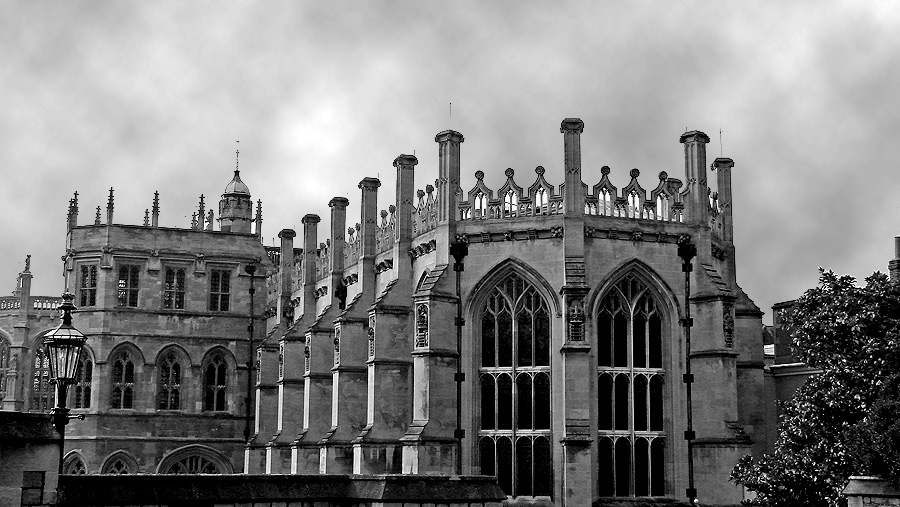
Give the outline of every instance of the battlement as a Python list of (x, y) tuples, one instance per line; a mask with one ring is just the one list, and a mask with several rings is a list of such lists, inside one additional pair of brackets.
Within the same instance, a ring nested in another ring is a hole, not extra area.
[[(460, 145), (465, 141), (461, 133), (444, 130), (434, 138), (439, 147), (438, 173), (434, 183), (416, 191), (414, 181), (418, 159), (411, 155), (400, 155), (393, 162), (396, 172), (396, 201), (380, 211), (374, 204), (380, 180), (365, 177), (358, 186), (362, 191), (359, 221), (349, 222), (346, 214), (349, 201), (343, 197), (330, 200), (332, 229), (323, 242), (314, 236), (303, 240), (313, 247), (308, 253), (295, 255), (290, 284), (291, 304), (298, 307), (302, 299), (300, 277), (309, 278), (310, 294), (321, 311), (338, 296), (342, 305), (362, 289), (356, 285), (364, 276), (373, 275), (374, 290), (380, 291), (409, 266), (407, 260), (429, 255), (427, 263), (449, 264), (449, 245), (462, 237), (476, 241), (559, 238), (563, 236), (563, 217), (582, 219), (585, 238), (599, 238), (597, 230), (607, 230), (605, 237), (618, 237), (609, 231), (631, 230), (631, 237), (675, 238), (682, 234), (708, 230), (718, 259), (731, 247), (731, 159), (717, 158), (708, 169), (716, 173), (718, 193), (707, 186), (706, 146), (709, 137), (698, 131), (687, 132), (677, 138), (684, 148), (684, 180), (672, 177), (665, 171), (659, 172), (653, 184), (641, 185), (641, 170), (632, 168), (622, 186), (613, 185), (612, 170), (607, 166), (600, 167), (601, 178), (591, 185), (583, 181), (580, 140), (585, 125), (578, 118), (566, 118), (559, 129), (564, 135), (564, 164), (554, 172), (537, 165), (529, 185), (518, 184), (514, 168), (505, 169), (505, 180), (496, 191), (486, 184), (484, 171), (475, 171), (475, 184), (465, 192), (460, 183)], [(285, 283), (280, 278), (269, 281), (274, 291)], [(564, 180), (555, 183), (552, 174)]]
[[(206, 208), (205, 196), (200, 194), (198, 209), (192, 213), (189, 228), (168, 227), (167, 230), (188, 230), (237, 234), (250, 234), (261, 238), (262, 210), (262, 200), (257, 201), (255, 218), (251, 218), (253, 204), (248, 193), (228, 192), (234, 185), (234, 179), (228, 186), (219, 204), (220, 217), (216, 220), (214, 211)], [(123, 225), (114, 223), (114, 189), (110, 187), (104, 222), (101, 212), (101, 207), (97, 206), (93, 224), (78, 225), (79, 208), (78, 191), (69, 202), (67, 216), (67, 231), (71, 232), (74, 228), (119, 226)], [(154, 192), (152, 206), (144, 210), (143, 228), (160, 228), (159, 223), (160, 206), (159, 192)], [(251, 230), (251, 224), (255, 224), (255, 230)], [(239, 180), (236, 170), (235, 178)], [(221, 223), (217, 229), (216, 222)]]
[[(39, 312), (45, 312), (49, 314), (55, 314), (62, 301), (62, 297), (38, 296), (30, 296), (28, 300), (29, 309)], [(0, 298), (0, 311), (11, 310), (19, 310), (21, 307), (21, 299), (17, 296), (5, 296)]]

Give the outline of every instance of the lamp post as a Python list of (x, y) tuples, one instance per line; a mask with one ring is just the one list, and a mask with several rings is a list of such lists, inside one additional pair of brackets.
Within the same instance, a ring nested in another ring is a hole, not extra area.
[(252, 436), (251, 429), (251, 405), (253, 384), (254, 358), (254, 351), (253, 347), (254, 337), (254, 305), (255, 283), (255, 277), (257, 266), (255, 262), (251, 262), (245, 266), (245, 271), (250, 277), (250, 283), (249, 294), (250, 298), (248, 334), (249, 336), (249, 347), (247, 363), (247, 387), (245, 401), (246, 408), (245, 417), (245, 425), (244, 434), (245, 442), (249, 444)]
[(468, 243), (466, 235), (462, 234), (456, 236), (456, 242), (450, 245), (450, 253), (455, 262), (453, 268), (456, 274), (457, 316), (455, 320), (457, 353), (457, 370), (454, 376), (456, 384), (456, 401), (457, 405), (456, 418), (456, 428), (453, 435), (457, 442), (456, 459), (456, 475), (462, 475), (462, 440), (465, 436), (465, 431), (461, 426), (462, 408), (461, 404), (462, 396), (462, 383), (466, 380), (461, 368), (462, 354), (462, 327), (465, 322), (462, 316), (461, 285), (461, 274), (464, 269), (464, 260), (468, 253)]
[(690, 277), (692, 270), (692, 259), (697, 255), (697, 248), (688, 235), (681, 235), (677, 241), (678, 255), (683, 260), (682, 269), (684, 273), (685, 294), (684, 307), (684, 317), (681, 322), (684, 328), (685, 342), (685, 372), (683, 376), (683, 381), (686, 387), (687, 429), (684, 433), (684, 437), (687, 442), (688, 462), (688, 477), (689, 483), (686, 492), (690, 505), (697, 505), (697, 492), (694, 480), (693, 443), (695, 436), (692, 421), (692, 385), (694, 378), (691, 369), (691, 328), (693, 324), (690, 308), (690, 299), (691, 295)]
[(75, 382), (78, 366), (78, 362), (86, 337), (72, 325), (72, 313), (76, 308), (73, 302), (75, 296), (67, 291), (62, 296), (64, 303), (58, 308), (63, 311), (62, 323), (46, 335), (43, 342), (48, 359), (51, 379), (56, 385), (56, 404), (51, 410), (52, 424), (60, 435), (59, 464), (59, 473), (62, 474), (65, 433), (65, 428), (71, 418), (78, 418), (83, 419), (83, 414), (76, 417), (69, 416), (69, 410), (66, 406), (67, 391), (69, 386)]

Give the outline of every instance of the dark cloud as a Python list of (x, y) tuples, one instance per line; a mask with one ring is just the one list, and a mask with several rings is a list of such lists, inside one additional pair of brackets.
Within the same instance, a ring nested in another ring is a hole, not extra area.
[(163, 226), (187, 226), (200, 194), (215, 204), (234, 167), (236, 140), (240, 140), (242, 175), (256, 198), (263, 198), (266, 244), (284, 227), (299, 228), (302, 215), (317, 212), (327, 220), (329, 196), (345, 195), (351, 199), (350, 222), (358, 212), (356, 183), (365, 176), (381, 176), (380, 208), (394, 199), (394, 156), (416, 152), (418, 188), (436, 177), (434, 134), (449, 127), (463, 132), (463, 186), (469, 190), (476, 170), (486, 171), (489, 186), (500, 187), (505, 167), (514, 167), (519, 185), (530, 185), (537, 165), (545, 166), (550, 183), (561, 183), (562, 141), (557, 128), (562, 117), (579, 116), (586, 122), (583, 149), (586, 183), (595, 184), (602, 164), (611, 166), (614, 185), (625, 186), (630, 168), (639, 167), (643, 186), (652, 187), (660, 170), (681, 178), (684, 160), (678, 137), (685, 128), (705, 130), (711, 137), (710, 160), (720, 152), (718, 129), (723, 129), (723, 153), (735, 159), (734, 183), (739, 282), (765, 311), (776, 301), (793, 298), (815, 283), (819, 264), (861, 277), (887, 264), (896, 227), (898, 183), (890, 167), (900, 154), (892, 135), (898, 131), (898, 43), (893, 35), (900, 13), (891, 3), (775, 3), (631, 2), (620, 5), (592, 2), (398, 2), (259, 2), (195, 3), (32, 2), (20, 4), (0, 21), (0, 48), (7, 59), (0, 70), (7, 107), (0, 122), (6, 183), (0, 187), (4, 220), (0, 282), (11, 288), (28, 252), (34, 255), (35, 293), (61, 292), (59, 256), (63, 253), (66, 203), (76, 189), (80, 193), (81, 223), (92, 222), (95, 206), (105, 206), (109, 187), (116, 187), (116, 221), (140, 224), (155, 189), (161, 192)]

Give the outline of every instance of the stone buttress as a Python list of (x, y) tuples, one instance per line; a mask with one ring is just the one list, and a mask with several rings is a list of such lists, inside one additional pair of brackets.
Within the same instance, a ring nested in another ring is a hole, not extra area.
[[(375, 229), (377, 213), (377, 191), (381, 182), (373, 178), (365, 178), (358, 184), (361, 191), (361, 222), (356, 241), (358, 248), (358, 259), (352, 259), (356, 264), (356, 276), (343, 277), (344, 283), (358, 284), (358, 290), (334, 322), (334, 345), (333, 386), (331, 408), (331, 428), (321, 443), (320, 467), (327, 473), (352, 473), (354, 466), (354, 450), (352, 442), (366, 426), (367, 388), (368, 373), (366, 364), (368, 346), (369, 308), (375, 301)], [(355, 250), (350, 250), (351, 255), (357, 255)]]

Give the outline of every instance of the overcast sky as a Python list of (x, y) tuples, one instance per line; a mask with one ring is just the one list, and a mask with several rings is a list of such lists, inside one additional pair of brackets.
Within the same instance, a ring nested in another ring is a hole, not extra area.
[(66, 210), (73, 192), (80, 192), (80, 224), (92, 223), (96, 205), (105, 208), (109, 187), (115, 187), (115, 222), (140, 225), (156, 189), (161, 193), (161, 226), (186, 227), (202, 193), (213, 209), (234, 171), (236, 140), (240, 140), (240, 170), (255, 199), (262, 199), (265, 243), (270, 246), (281, 228), (301, 229), (300, 217), (311, 212), (326, 218), (331, 196), (350, 197), (350, 222), (359, 214), (357, 183), (365, 176), (381, 176), (380, 210), (393, 200), (395, 156), (416, 151), (417, 189), (434, 180), (437, 170), (436, 132), (451, 128), (462, 132), (462, 186), (467, 192), (481, 169), (490, 188), (500, 187), (505, 167), (514, 167), (519, 185), (531, 185), (536, 165), (544, 165), (550, 184), (562, 183), (563, 141), (558, 126), (564, 117), (582, 117), (583, 179), (592, 186), (608, 164), (613, 185), (625, 186), (630, 168), (640, 168), (643, 187), (653, 189), (659, 170), (683, 180), (683, 149), (677, 140), (687, 127), (710, 135), (709, 162), (721, 152), (733, 159), (734, 215), (739, 283), (771, 320), (771, 304), (796, 297), (817, 283), (819, 265), (862, 278), (887, 266), (900, 225), (900, 142), (900, 4), (891, 1), (805, 2), (412, 2), (48, 2), (4, 2), (0, 16), (0, 140), (3, 182), (0, 186), (0, 290), (8, 295), (31, 253), (35, 295), (61, 294)]

